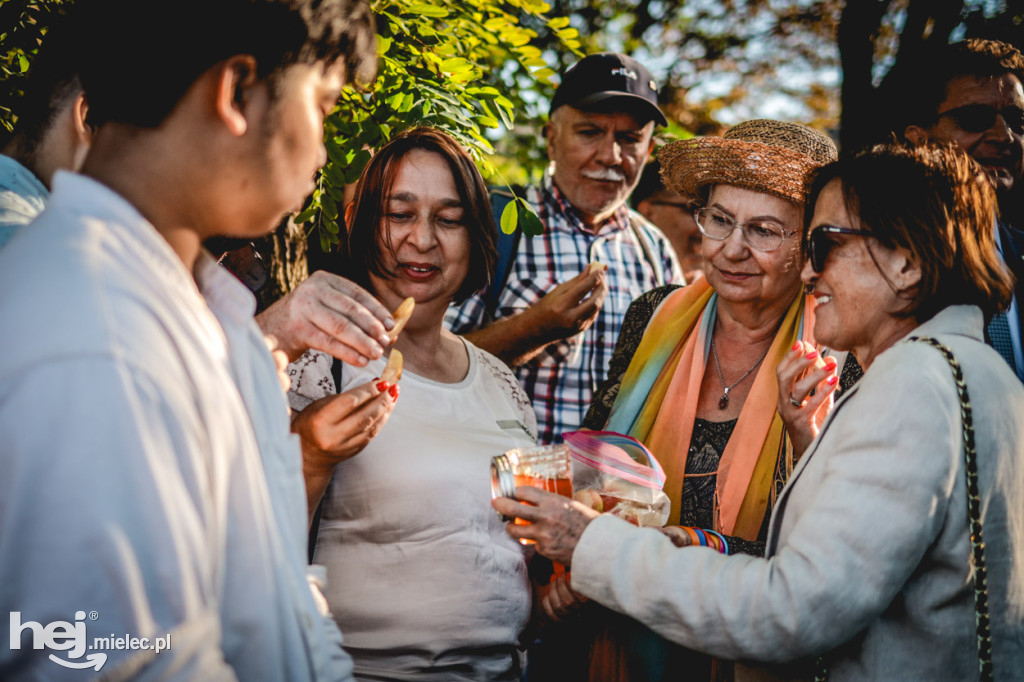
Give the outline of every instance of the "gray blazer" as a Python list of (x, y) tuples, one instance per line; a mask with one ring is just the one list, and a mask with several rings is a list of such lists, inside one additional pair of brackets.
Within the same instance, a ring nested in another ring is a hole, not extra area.
[[(878, 356), (864, 377), (837, 404), (779, 498), (772, 517), (766, 559), (720, 555), (705, 548), (675, 548), (655, 530), (633, 528), (617, 519), (603, 517), (591, 523), (573, 554), (572, 587), (607, 606), (638, 619), (670, 640), (726, 658), (788, 664), (771, 671), (790, 678), (809, 674), (814, 656), (826, 651), (832, 680), (917, 680), (963, 682), (978, 678), (972, 579), (959, 403), (949, 366), (936, 349), (904, 340)], [(999, 356), (982, 341), (982, 313), (975, 307), (957, 306), (945, 309), (911, 335), (934, 336), (951, 348), (963, 367), (973, 407), (988, 568), (995, 668), (998, 680), (1024, 680), (1024, 389)]]

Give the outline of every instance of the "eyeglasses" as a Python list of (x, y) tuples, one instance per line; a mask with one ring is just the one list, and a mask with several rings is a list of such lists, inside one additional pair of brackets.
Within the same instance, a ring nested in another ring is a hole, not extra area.
[(819, 273), (823, 271), (829, 254), (838, 243), (828, 235), (839, 234), (865, 236), (869, 235), (869, 231), (829, 225), (822, 225), (813, 229), (807, 241), (807, 253), (813, 270)]
[(992, 106), (983, 104), (972, 104), (951, 109), (938, 113), (937, 117), (951, 117), (956, 125), (965, 131), (973, 133), (980, 133), (989, 130), (995, 122), (997, 115), (1001, 116), (1011, 131), (1018, 135), (1024, 134), (1024, 109), (1017, 107), (1007, 107), (999, 110)]
[(785, 239), (797, 231), (784, 229), (780, 224), (768, 221), (752, 221), (745, 223), (737, 223), (733, 218), (714, 208), (703, 208), (695, 211), (694, 216), (701, 233), (708, 238), (719, 241), (727, 239), (737, 227), (742, 228), (745, 241), (753, 249), (764, 252), (769, 252), (779, 248)]

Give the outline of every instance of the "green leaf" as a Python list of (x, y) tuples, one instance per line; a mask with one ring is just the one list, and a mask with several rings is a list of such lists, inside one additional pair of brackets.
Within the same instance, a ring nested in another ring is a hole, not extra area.
[(500, 219), (500, 227), (503, 233), (508, 234), (513, 234), (516, 230), (519, 219), (519, 212), (517, 208), (519, 201), (518, 199), (509, 203), (504, 207)]
[(335, 164), (339, 164), (343, 166), (347, 164), (346, 155), (338, 143), (333, 140), (327, 140), (325, 144), (329, 160)]
[(498, 31), (507, 27), (511, 26), (514, 22), (510, 20), (510, 18), (506, 16), (496, 16), (484, 22), (483, 26), (486, 30), (491, 32)]
[(321, 205), (325, 217), (329, 220), (336, 220), (338, 216), (338, 209), (336, 203), (330, 196), (331, 195), (324, 193), (326, 194), (321, 195)]
[(440, 67), (442, 71), (447, 73), (456, 74), (472, 71), (474, 64), (468, 60), (463, 58), (451, 58), (442, 61)]
[[(538, 236), (544, 233), (544, 227), (539, 217), (533, 210), (524, 200), (517, 198), (515, 202), (519, 216), (519, 220), (522, 226), (523, 234), (529, 237)], [(502, 217), (504, 222), (504, 214)]]
[(18, 58), (19, 62), (20, 69), (22, 73), (28, 71), (29, 67), (29, 61), (24, 54), (19, 54)]
[(495, 88), (488, 86), (483, 87), (473, 87), (465, 89), (466, 94), (478, 100), (493, 100), (500, 96), (500, 92)]
[(361, 148), (355, 155), (353, 160), (345, 170), (345, 178), (346, 184), (350, 184), (356, 182), (372, 156), (370, 151)]
[(551, 82), (551, 78), (555, 76), (556, 72), (550, 68), (543, 68), (533, 72), (533, 76), (538, 80), (542, 82), (549, 83)]
[(310, 221), (315, 216), (318, 209), (317, 205), (311, 204), (294, 217), (293, 221), (298, 225), (304, 224)]
[(475, 120), (485, 127), (490, 128), (499, 128), (499, 121), (495, 118), (491, 116), (487, 115), (482, 115), (475, 117)]
[(407, 13), (436, 18), (447, 17), (449, 14), (448, 10), (442, 7), (436, 5), (424, 3), (419, 3), (411, 6), (404, 12)]
[(567, 17), (558, 17), (552, 19), (548, 21), (548, 27), (555, 30), (567, 27), (571, 20)]

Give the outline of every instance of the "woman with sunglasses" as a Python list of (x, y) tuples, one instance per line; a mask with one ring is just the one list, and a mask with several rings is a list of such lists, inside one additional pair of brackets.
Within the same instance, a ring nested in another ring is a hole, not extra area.
[[(813, 317), (811, 299), (803, 294), (800, 279), (800, 234), (808, 173), (837, 157), (830, 138), (803, 125), (756, 119), (737, 125), (721, 137), (695, 138), (670, 144), (659, 152), (664, 185), (703, 205), (695, 214), (703, 237), (703, 277), (687, 287), (664, 287), (645, 294), (630, 307), (610, 367), (609, 378), (587, 416), (585, 427), (629, 434), (647, 445), (668, 474), (665, 490), (673, 505), (665, 532), (680, 546), (698, 541), (736, 553), (763, 556), (768, 518), (776, 488), (781, 488), (792, 465), (783, 423), (776, 412), (777, 393), (776, 365), (797, 344), (838, 381), (835, 358), (821, 359), (810, 335)], [(648, 630), (623, 620), (608, 626), (611, 632), (590, 634), (597, 641), (616, 640), (617, 646), (598, 645), (589, 662), (590, 679), (607, 679), (611, 668), (629, 671), (617, 679), (659, 680), (666, 671), (686, 669), (694, 680), (711, 678), (711, 659), (654, 641)], [(556, 580), (541, 603), (554, 618), (567, 613), (574, 600), (568, 587)], [(601, 627), (592, 618), (577, 628)], [(645, 656), (624, 654), (643, 650)]]
[[(824, 167), (811, 190), (802, 280), (817, 302), (814, 332), (820, 342), (854, 353), (866, 373), (836, 404), (779, 497), (771, 521), (766, 558), (730, 557), (689, 547), (677, 549), (658, 534), (536, 492), (517, 490), (525, 504), (503, 499), (493, 502), (498, 511), (531, 523), (507, 528), (511, 535), (533, 539), (540, 554), (571, 565), (573, 589), (611, 608), (633, 616), (675, 642), (722, 657), (777, 664), (770, 671), (785, 679), (970, 681), (1024, 679), (1024, 458), (1024, 389), (982, 337), (984, 320), (1009, 302), (1012, 281), (996, 252), (990, 224), (995, 194), (983, 171), (953, 146), (909, 149), (890, 145)], [(789, 386), (788, 375), (811, 368), (794, 354), (780, 370), (780, 396), (802, 398), (821, 378), (813, 373)]]

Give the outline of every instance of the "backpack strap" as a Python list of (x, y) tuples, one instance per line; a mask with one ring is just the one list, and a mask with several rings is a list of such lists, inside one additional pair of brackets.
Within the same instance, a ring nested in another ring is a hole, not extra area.
[(664, 265), (656, 255), (655, 249), (646, 231), (644, 230), (634, 214), (630, 213), (628, 220), (630, 226), (640, 245), (644, 255), (645, 260), (651, 265), (657, 283), (655, 288), (664, 286), (666, 284), (665, 280)]
[(511, 234), (504, 233), (500, 227), (502, 214), (507, 205), (514, 201), (519, 192), (514, 193), (505, 188), (492, 188), (489, 193), (491, 199), (496, 235), (497, 263), (495, 274), (484, 295), (486, 318), (489, 322), (494, 319), (501, 293), (506, 285), (514, 263), (522, 233), (522, 229), (517, 229)]

